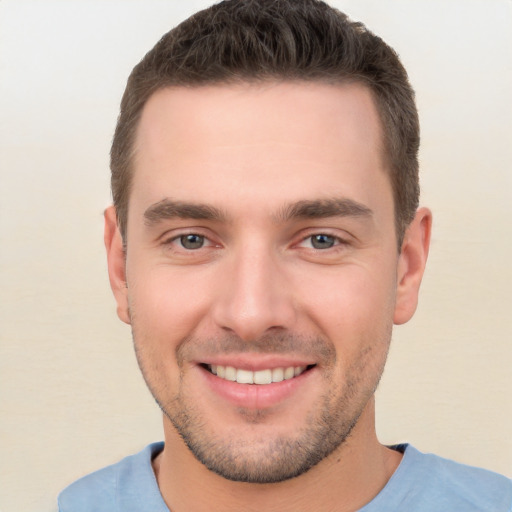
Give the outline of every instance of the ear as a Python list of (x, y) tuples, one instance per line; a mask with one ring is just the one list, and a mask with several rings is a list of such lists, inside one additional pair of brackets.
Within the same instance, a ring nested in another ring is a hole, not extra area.
[(126, 282), (126, 261), (122, 238), (118, 227), (115, 206), (109, 206), (104, 213), (105, 224), (104, 231), (104, 241), (107, 253), (108, 269), (110, 283), (117, 305), (117, 313), (120, 319), (125, 323), (130, 324), (130, 319), (128, 303), (128, 290)]
[(397, 275), (397, 294), (394, 315), (394, 323), (398, 325), (405, 323), (412, 318), (417, 306), (419, 290), (425, 267), (428, 255), (430, 240), (432, 221), (432, 213), (426, 208), (420, 208), (417, 212), (414, 219), (406, 230), (398, 262)]

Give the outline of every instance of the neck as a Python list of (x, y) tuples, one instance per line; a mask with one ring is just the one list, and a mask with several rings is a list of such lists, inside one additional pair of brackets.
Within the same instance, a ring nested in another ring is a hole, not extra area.
[[(345, 512), (357, 510), (373, 499), (386, 484), (401, 460), (401, 454), (385, 447), (378, 442), (374, 426), (374, 403), (373, 398), (366, 407), (348, 439), (329, 456), (307, 472), (295, 478), (275, 484), (254, 484), (230, 481), (212, 472), (196, 460), (168, 421), (164, 420), (165, 449), (155, 460), (153, 465), (162, 496), (172, 512), (256, 511), (297, 512), (315, 510)], [(201, 489), (198, 493), (198, 482), (201, 482)]]

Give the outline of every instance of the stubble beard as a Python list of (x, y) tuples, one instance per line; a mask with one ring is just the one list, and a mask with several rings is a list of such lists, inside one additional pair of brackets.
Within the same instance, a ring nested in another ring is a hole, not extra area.
[[(334, 347), (324, 340), (315, 339), (300, 343), (314, 348), (315, 353), (322, 353), (322, 370), (326, 391), (318, 401), (318, 407), (309, 412), (302, 426), (291, 434), (270, 436), (267, 429), (261, 436), (252, 436), (248, 439), (231, 435), (220, 436), (212, 432), (205, 413), (199, 409), (183, 384), (174, 395), (163, 380), (155, 382), (147, 370), (149, 366), (142, 348), (144, 343), (139, 344), (134, 333), (134, 341), (138, 364), (148, 387), (160, 408), (196, 459), (210, 470), (224, 478), (234, 481), (261, 484), (281, 482), (298, 476), (306, 472), (330, 455), (346, 442), (377, 387), (386, 361), (388, 341), (381, 359), (373, 369), (369, 369), (365, 363), (379, 344), (369, 345), (362, 351), (357, 361), (349, 368), (344, 368), (344, 384), (342, 389), (331, 384), (336, 381), (336, 353)], [(259, 351), (269, 351), (269, 347), (285, 353), (287, 346), (294, 345), (297, 338), (288, 335), (286, 338), (269, 337), (252, 345)], [(240, 416), (245, 417), (247, 424), (265, 424), (265, 411), (238, 410)], [(179, 363), (185, 359), (189, 343), (205, 344), (185, 339), (177, 349), (177, 358), (180, 369), (180, 382), (183, 383), (183, 366)], [(223, 343), (217, 340), (209, 345), (232, 346), (232, 342)], [(242, 342), (245, 350), (250, 350), (246, 342)], [(368, 372), (373, 374), (372, 378), (368, 380)]]

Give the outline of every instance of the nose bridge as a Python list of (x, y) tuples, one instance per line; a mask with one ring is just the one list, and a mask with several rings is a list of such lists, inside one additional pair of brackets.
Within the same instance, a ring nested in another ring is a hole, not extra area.
[(285, 276), (280, 270), (279, 259), (272, 249), (262, 241), (253, 240), (242, 244), (230, 254), (224, 274), (221, 278), (220, 291), (215, 309), (215, 321), (220, 328), (234, 332), (242, 339), (251, 340), (259, 338), (268, 330), (274, 328), (290, 328), (294, 317), (294, 311), (289, 288), (286, 284)]

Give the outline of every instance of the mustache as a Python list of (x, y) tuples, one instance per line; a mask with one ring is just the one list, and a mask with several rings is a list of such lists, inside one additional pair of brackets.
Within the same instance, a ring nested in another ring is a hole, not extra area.
[(336, 359), (336, 352), (332, 343), (326, 339), (318, 336), (314, 337), (291, 333), (268, 333), (255, 340), (244, 340), (233, 333), (226, 333), (225, 335), (206, 338), (200, 338), (196, 336), (190, 336), (183, 339), (176, 348), (177, 361), (180, 366), (185, 361), (195, 360), (221, 354), (226, 355), (231, 355), (245, 353), (295, 355), (308, 359), (314, 360), (324, 364), (333, 364)]

